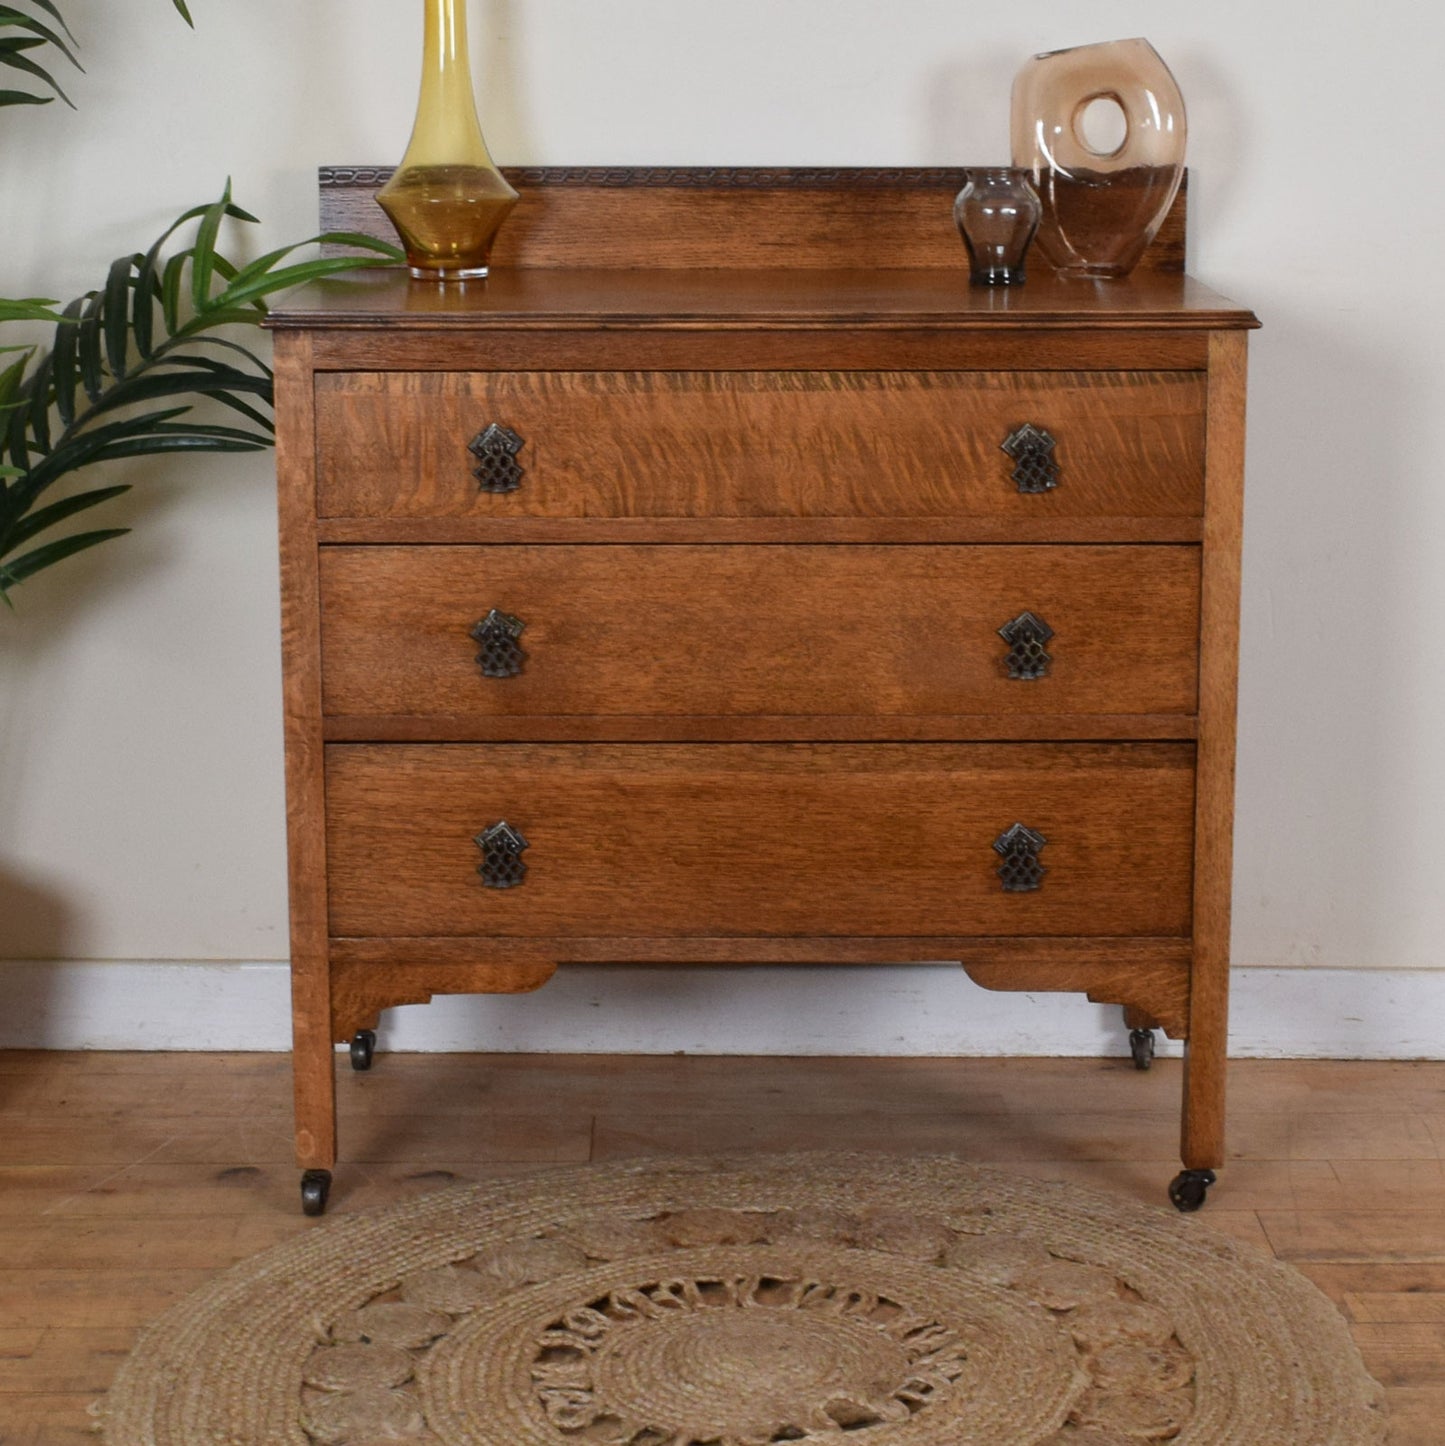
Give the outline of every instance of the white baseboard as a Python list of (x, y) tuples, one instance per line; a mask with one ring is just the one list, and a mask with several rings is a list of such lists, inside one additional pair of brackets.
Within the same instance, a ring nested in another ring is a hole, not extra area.
[[(956, 965), (822, 968), (574, 967), (562, 970), (539, 994), (514, 997), (441, 995), (430, 1005), (391, 1009), (383, 1018), (380, 1047), (406, 1051), (807, 1055), (1023, 1055), (1096, 1056), (1126, 1052), (1120, 1011), (1068, 995), (991, 993), (975, 987)], [(282, 1050), (289, 1047), (288, 977), (282, 963), (0, 961), (0, 1048), (128, 1050)], [(1445, 970), (1350, 970), (1246, 967), (1233, 970), (1231, 1055), (1269, 1058), (1445, 1059)], [(1179, 1045), (1160, 1039), (1160, 1053), (1178, 1052)]]

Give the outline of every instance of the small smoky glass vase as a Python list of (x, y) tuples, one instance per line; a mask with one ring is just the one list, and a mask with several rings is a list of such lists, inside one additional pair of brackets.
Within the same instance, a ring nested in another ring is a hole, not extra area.
[(1037, 229), (1041, 213), (1040, 201), (1023, 169), (996, 167), (968, 170), (966, 184), (955, 199), (954, 216), (970, 258), (971, 280), (976, 285), (998, 286), (1017, 285), (1025, 282), (1025, 256)]

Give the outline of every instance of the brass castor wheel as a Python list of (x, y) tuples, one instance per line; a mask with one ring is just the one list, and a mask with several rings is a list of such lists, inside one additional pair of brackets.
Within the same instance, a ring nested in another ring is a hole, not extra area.
[(1129, 1040), (1132, 1057), (1136, 1068), (1140, 1070), (1149, 1070), (1155, 1057), (1155, 1038), (1153, 1029), (1131, 1029)]
[(377, 1036), (373, 1030), (359, 1030), (353, 1037), (350, 1043), (350, 1060), (353, 1071), (368, 1071), (372, 1066)]
[(1169, 1186), (1169, 1199), (1180, 1212), (1191, 1213), (1196, 1211), (1205, 1203), (1208, 1187), (1217, 1182), (1214, 1171), (1207, 1169), (1198, 1170), (1186, 1169), (1176, 1176)]
[(320, 1216), (325, 1212), (332, 1176), (330, 1171), (317, 1169), (304, 1171), (301, 1181), (301, 1189), (303, 1213), (308, 1216)]

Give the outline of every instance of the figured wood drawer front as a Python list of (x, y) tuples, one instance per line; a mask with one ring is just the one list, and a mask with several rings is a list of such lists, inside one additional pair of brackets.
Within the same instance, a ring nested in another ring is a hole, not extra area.
[[(1190, 925), (1194, 748), (1191, 744), (975, 745), (330, 745), (326, 751), (330, 929), (333, 936), (740, 936), (1185, 935)], [(477, 835), (504, 821), (527, 842), (516, 887), (487, 887)], [(1017, 823), (1045, 840), (1036, 857), (1046, 871), (1034, 890), (1007, 892), (998, 870), (1009, 862), (994, 846)]]
[(1196, 703), (1200, 550), (1187, 546), (797, 546), (324, 547), (321, 554), (324, 707), (330, 715), (519, 718), (544, 715), (645, 716), (1052, 714), (1188, 714)]
[[(1090, 517), (1195, 518), (1202, 511), (1205, 389), (1202, 373), (1184, 372), (984, 373), (959, 372), (623, 373), (335, 373), (316, 376), (318, 507), (322, 518), (934, 518), (990, 516), (1031, 521)], [(1013, 476), (1020, 462), (1001, 447), (1025, 423), (1054, 437), (1057, 487), (1023, 494)], [(468, 446), (494, 425), (508, 429), (523, 444), (517, 453), (481, 463)]]

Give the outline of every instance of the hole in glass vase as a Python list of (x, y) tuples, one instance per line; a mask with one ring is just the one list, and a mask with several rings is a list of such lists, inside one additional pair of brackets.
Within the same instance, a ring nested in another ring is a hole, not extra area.
[(1092, 96), (1081, 102), (1075, 112), (1074, 127), (1076, 137), (1082, 147), (1097, 157), (1113, 157), (1122, 149), (1128, 137), (1129, 125), (1121, 100), (1115, 94), (1105, 93)]

